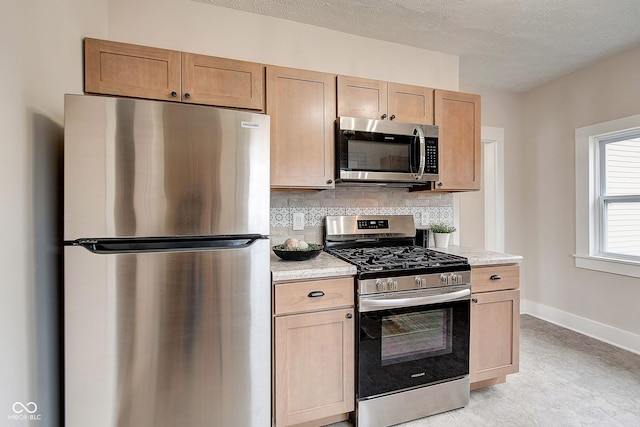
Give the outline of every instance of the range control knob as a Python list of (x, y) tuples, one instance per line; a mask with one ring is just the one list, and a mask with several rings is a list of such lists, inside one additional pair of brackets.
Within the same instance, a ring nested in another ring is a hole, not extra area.
[(388, 283), (388, 286), (389, 290), (396, 291), (398, 288), (398, 281), (393, 279), (390, 279)]
[(383, 280), (377, 279), (375, 283), (376, 290), (380, 292), (384, 291), (385, 286), (384, 282), (381, 281)]
[(451, 275), (447, 274), (441, 274), (440, 279), (441, 283), (445, 285), (450, 285), (452, 281), (451, 279)]
[(419, 288), (426, 288), (426, 278), (420, 277), (419, 276), (415, 278), (415, 280), (416, 286)]
[(386, 283), (386, 290), (389, 291), (393, 291), (393, 279), (389, 279)]

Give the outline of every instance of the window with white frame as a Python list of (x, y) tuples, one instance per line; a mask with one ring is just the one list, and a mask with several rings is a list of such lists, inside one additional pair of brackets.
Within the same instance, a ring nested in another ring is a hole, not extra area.
[(598, 198), (599, 222), (599, 252), (606, 256), (627, 258), (640, 260), (640, 129), (635, 128), (621, 134), (609, 135), (604, 135), (597, 137), (599, 148), (598, 174), (599, 184)]
[(629, 117), (576, 129), (576, 267), (596, 270), (636, 277), (640, 277), (640, 115)]

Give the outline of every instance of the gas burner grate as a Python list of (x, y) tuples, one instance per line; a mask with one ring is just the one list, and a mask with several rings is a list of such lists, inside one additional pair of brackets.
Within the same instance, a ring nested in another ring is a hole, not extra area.
[(329, 253), (355, 265), (362, 271), (386, 271), (420, 269), (425, 269), (425, 268), (467, 264), (468, 262), (466, 258), (435, 251), (418, 246), (383, 246), (378, 247), (335, 248), (328, 251)]

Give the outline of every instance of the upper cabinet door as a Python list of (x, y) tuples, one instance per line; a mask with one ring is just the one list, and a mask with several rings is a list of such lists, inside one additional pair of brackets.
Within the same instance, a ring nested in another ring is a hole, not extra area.
[(433, 89), (424, 87), (346, 76), (338, 76), (337, 84), (338, 98), (338, 116), (356, 117), (381, 120), (387, 120), (419, 124), (433, 124)]
[(389, 120), (391, 120), (408, 123), (432, 125), (434, 120), (433, 113), (433, 97), (434, 90), (430, 88), (403, 84), (388, 82), (388, 110)]
[(264, 66), (261, 64), (188, 53), (182, 53), (182, 101), (191, 103), (213, 105), (264, 111)]
[(181, 53), (177, 51), (147, 47), (115, 42), (85, 38), (85, 92), (174, 101), (180, 101), (181, 85)]
[(479, 190), (481, 181), (481, 129), (480, 96), (478, 95), (436, 89), (434, 93), (434, 108), (435, 124), (439, 126), (439, 172), (440, 180), (435, 183), (435, 190), (454, 191)]
[(319, 189), (334, 188), (334, 125), (336, 117), (336, 75), (281, 67), (267, 66), (266, 71), (266, 112), (271, 118), (271, 188), (314, 188)]
[(387, 82), (369, 79), (345, 76), (340, 75), (337, 79), (338, 107), (338, 116), (369, 118), (369, 119), (387, 119)]

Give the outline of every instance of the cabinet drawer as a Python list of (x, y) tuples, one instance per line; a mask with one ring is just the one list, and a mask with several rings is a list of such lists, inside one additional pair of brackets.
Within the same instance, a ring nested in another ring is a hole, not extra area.
[(354, 282), (352, 277), (346, 278), (306, 281), (277, 284), (275, 286), (275, 296), (274, 311), (276, 315), (284, 314), (327, 309), (339, 307), (354, 306)]
[(519, 286), (519, 265), (509, 265), (507, 266), (496, 266), (476, 267), (472, 268), (471, 275), (471, 281), (472, 293), (494, 291), (500, 290), (517, 289)]

